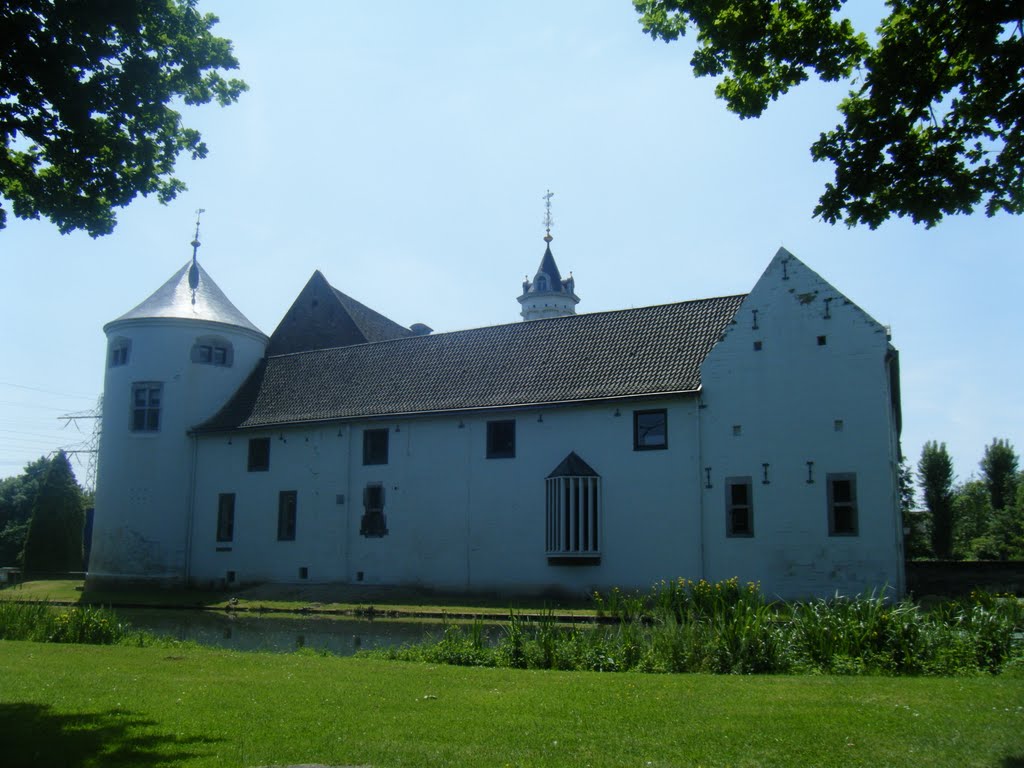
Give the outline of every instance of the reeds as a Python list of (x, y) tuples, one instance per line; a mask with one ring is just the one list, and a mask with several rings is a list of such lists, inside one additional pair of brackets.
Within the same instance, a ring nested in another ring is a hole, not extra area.
[(598, 616), (616, 621), (583, 626), (560, 624), (551, 611), (530, 619), (512, 612), (500, 636), (488, 644), (482, 624), (447, 626), (441, 640), (371, 653), (389, 658), (470, 665), (562, 670), (732, 673), (737, 674), (803, 672), (893, 675), (999, 673), (1009, 662), (1024, 663), (1024, 648), (1020, 638), (1024, 614), (1019, 600), (982, 593), (926, 611), (909, 601), (893, 603), (876, 594), (792, 603), (768, 603), (756, 584), (741, 585), (736, 578), (717, 583), (680, 579), (655, 585), (647, 594), (626, 594), (617, 589), (593, 597)]

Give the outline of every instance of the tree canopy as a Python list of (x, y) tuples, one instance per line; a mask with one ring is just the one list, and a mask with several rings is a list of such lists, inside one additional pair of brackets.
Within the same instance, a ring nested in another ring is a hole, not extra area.
[(981, 205), (989, 217), (1000, 211), (1024, 214), (1024, 5), (1018, 0), (887, 0), (888, 14), (881, 22), (873, 42), (843, 15), (844, 0), (633, 0), (645, 33), (670, 43), (692, 29), (696, 30), (696, 49), (690, 61), (695, 75), (722, 77), (715, 92), (741, 118), (760, 116), (771, 102), (814, 75), (825, 81), (850, 80), (853, 89), (838, 106), (843, 121), (811, 145), (812, 159), (835, 164), (835, 180), (827, 185), (813, 213), (829, 223), (866, 224), (873, 229), (894, 214), (932, 227), (949, 214), (970, 213)]
[[(15, 216), (25, 219), (49, 218), (63, 234), (81, 228), (94, 237), (112, 232), (117, 220), (113, 209), (127, 206), (136, 196), (154, 194), (164, 203), (186, 188), (173, 174), (175, 161), (182, 151), (200, 159), (208, 153), (199, 131), (185, 127), (174, 104), (199, 105), (215, 100), (224, 106), (234, 102), (247, 87), (241, 80), (224, 78), (219, 71), (237, 68), (230, 41), (210, 33), (218, 18), (196, 11), (196, 0), (11, 0), (0, 4), (0, 24), (6, 41), (0, 48), (0, 197), (9, 201)], [(6, 225), (7, 212), (0, 205), (0, 229)]]
[(935, 556), (941, 559), (948, 559), (952, 556), (954, 523), (953, 490), (954, 475), (952, 460), (944, 443), (929, 441), (924, 444), (918, 466), (918, 477), (923, 490), (925, 504), (931, 516), (931, 526), (932, 548)]

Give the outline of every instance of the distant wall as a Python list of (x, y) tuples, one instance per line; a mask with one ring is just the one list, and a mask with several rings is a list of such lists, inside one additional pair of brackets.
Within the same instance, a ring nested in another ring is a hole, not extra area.
[(919, 561), (906, 563), (906, 575), (908, 591), (916, 597), (927, 595), (965, 595), (974, 589), (981, 588), (989, 591), (1013, 593), (1024, 596), (1024, 561), (1007, 562), (985, 561)]

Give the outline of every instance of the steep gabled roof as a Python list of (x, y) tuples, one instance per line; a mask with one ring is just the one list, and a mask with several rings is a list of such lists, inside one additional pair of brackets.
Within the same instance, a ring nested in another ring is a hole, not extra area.
[(635, 309), (571, 316), (268, 357), (220, 412), (196, 430), (206, 432), (354, 418), (547, 404), (696, 391), (700, 384), (700, 365), (743, 301), (742, 295)]
[(131, 310), (104, 326), (105, 331), (115, 324), (125, 321), (161, 318), (187, 319), (218, 323), (243, 328), (263, 336), (262, 332), (235, 307), (203, 268), (197, 262), (198, 280), (194, 296), (189, 281), (189, 270), (193, 263), (191, 259), (151, 296)]
[(413, 335), (411, 331), (332, 287), (318, 269), (311, 277), (272, 335), (268, 347), (268, 354), (273, 355), (381, 341)]

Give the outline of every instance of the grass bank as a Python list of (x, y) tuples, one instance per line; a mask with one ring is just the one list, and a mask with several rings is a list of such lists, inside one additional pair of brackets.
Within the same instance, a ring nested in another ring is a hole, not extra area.
[(41, 601), (64, 605), (100, 605), (118, 607), (139, 607), (225, 610), (259, 613), (263, 612), (360, 616), (396, 616), (416, 618), (464, 617), (506, 617), (510, 605), (524, 613), (539, 613), (554, 608), (562, 618), (592, 617), (595, 613), (593, 605), (583, 599), (576, 601), (512, 600), (496, 596), (451, 595), (400, 588), (333, 584), (300, 586), (271, 584), (231, 590), (210, 590), (152, 587), (107, 589), (95, 588), (79, 579), (51, 579), (29, 581), (0, 587), (0, 601)]
[(188, 648), (61, 645), (0, 641), (0, 733), (4, 733), (4, 764), (15, 766), (249, 766), (311, 763), (377, 766), (776, 766), (980, 766), (1012, 768), (1024, 765), (1024, 680), (1020, 676), (945, 678), (612, 675), (450, 667), (297, 654), (251, 654)]

